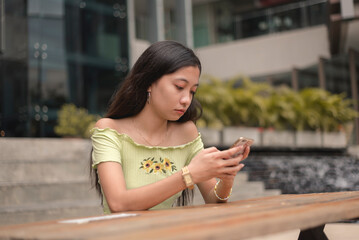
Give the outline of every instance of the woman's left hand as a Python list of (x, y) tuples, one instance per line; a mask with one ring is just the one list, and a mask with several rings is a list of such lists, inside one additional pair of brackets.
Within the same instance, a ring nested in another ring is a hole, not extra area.
[[(243, 152), (243, 153), (235, 157), (231, 157), (235, 153), (234, 149), (230, 149), (222, 151), (216, 150), (217, 149), (212, 150), (213, 154), (217, 155), (221, 158), (216, 160), (217, 161), (222, 162), (222, 167), (220, 171), (216, 173), (215, 177), (203, 182), (199, 182), (198, 186), (206, 203), (210, 203), (223, 202), (222, 200), (218, 199), (214, 192), (214, 187), (216, 184), (216, 178), (221, 180), (217, 187), (216, 194), (224, 198), (230, 195), (230, 192), (234, 182), (234, 180), (238, 173), (245, 165), (240, 162), (248, 157), (250, 151), (250, 147), (246, 147)], [(237, 151), (242, 149), (242, 147), (238, 147)], [(208, 172), (209, 169), (204, 172)]]
[[(245, 165), (241, 163), (241, 162), (247, 158), (250, 152), (250, 148), (249, 146), (245, 148), (243, 153), (236, 157), (237, 158), (238, 158), (241, 160), (238, 162), (239, 166), (239, 170), (236, 172), (238, 173)], [(234, 179), (235, 178), (237, 174), (234, 175), (226, 174), (226, 175), (219, 177), (222, 181), (224, 185), (233, 185)]]
[(245, 160), (248, 156), (250, 152), (250, 147), (249, 146), (245, 148), (243, 155), (243, 159), (241, 160)]

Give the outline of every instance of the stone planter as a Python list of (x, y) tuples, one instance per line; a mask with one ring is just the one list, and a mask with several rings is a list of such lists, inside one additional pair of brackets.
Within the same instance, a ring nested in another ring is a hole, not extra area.
[(348, 143), (345, 132), (341, 131), (339, 132), (323, 132), (322, 135), (323, 147), (326, 148), (346, 148), (348, 144)]
[(228, 147), (232, 146), (233, 143), (240, 137), (245, 137), (250, 138), (254, 140), (254, 142), (253, 146), (260, 146), (261, 144), (261, 132), (259, 128), (243, 127), (225, 127), (222, 132), (223, 132), (223, 140), (222, 145)]
[(291, 148), (295, 147), (295, 133), (292, 131), (287, 131), (269, 130), (264, 130), (262, 134), (262, 146), (267, 147), (287, 147)]
[(322, 136), (321, 132), (317, 131), (297, 131), (295, 135), (296, 141), (296, 147), (301, 148), (315, 148), (322, 147)]
[(205, 147), (216, 146), (222, 145), (221, 144), (221, 131), (219, 130), (207, 128), (199, 128), (198, 130), (201, 134), (202, 140), (204, 144)]

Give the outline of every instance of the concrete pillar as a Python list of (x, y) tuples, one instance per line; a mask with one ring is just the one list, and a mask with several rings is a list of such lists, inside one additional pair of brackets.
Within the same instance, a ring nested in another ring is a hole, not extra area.
[(318, 69), (319, 85), (319, 87), (325, 90), (326, 88), (326, 84), (325, 69), (324, 64), (325, 59), (321, 57), (319, 58)]
[(193, 48), (194, 45), (193, 40), (193, 33), (192, 12), (192, 1), (190, 0), (176, 0), (175, 18), (176, 26), (176, 39), (180, 42), (188, 47)]
[(127, 0), (127, 7), (128, 27), (128, 42), (129, 52), (129, 56), (128, 63), (129, 61), (129, 66), (131, 69), (134, 63), (134, 48), (136, 47), (134, 44), (134, 43), (136, 39), (136, 34), (135, 15), (135, 9), (134, 0)]
[(292, 88), (294, 91), (298, 91), (299, 90), (298, 79), (298, 69), (294, 67), (293, 69), (292, 67), (292, 75), (291, 73), (292, 77)]
[(149, 12), (149, 22), (150, 20), (149, 27), (149, 39), (151, 43), (157, 42), (165, 39), (164, 28), (164, 11), (163, 0), (149, 0), (147, 4)]
[[(350, 49), (349, 52), (349, 62), (350, 76), (352, 93), (352, 97), (354, 104), (354, 109), (357, 111), (359, 111), (358, 100), (359, 102), (358, 95), (358, 86), (357, 82), (358, 80), (358, 76), (356, 70), (356, 57), (359, 56), (359, 53), (352, 49)], [(355, 125), (355, 144), (359, 144), (359, 118), (356, 118), (354, 123)]]
[(5, 50), (5, 0), (0, 0), (0, 54), (2, 54)]

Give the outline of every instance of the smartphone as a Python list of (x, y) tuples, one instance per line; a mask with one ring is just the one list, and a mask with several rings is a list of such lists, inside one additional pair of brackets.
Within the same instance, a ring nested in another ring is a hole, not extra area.
[(254, 142), (254, 140), (249, 138), (241, 137), (240, 138), (235, 141), (235, 142), (231, 147), (231, 148), (233, 147), (240, 146), (244, 146), (243, 149), (233, 155), (232, 157), (236, 157), (244, 152), (245, 148), (251, 146)]

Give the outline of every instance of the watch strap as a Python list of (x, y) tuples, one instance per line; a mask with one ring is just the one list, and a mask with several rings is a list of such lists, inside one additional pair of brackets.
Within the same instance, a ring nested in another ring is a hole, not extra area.
[(194, 185), (191, 175), (187, 166), (186, 166), (182, 168), (182, 176), (185, 184), (187, 188), (191, 189), (191, 191), (194, 187)]

